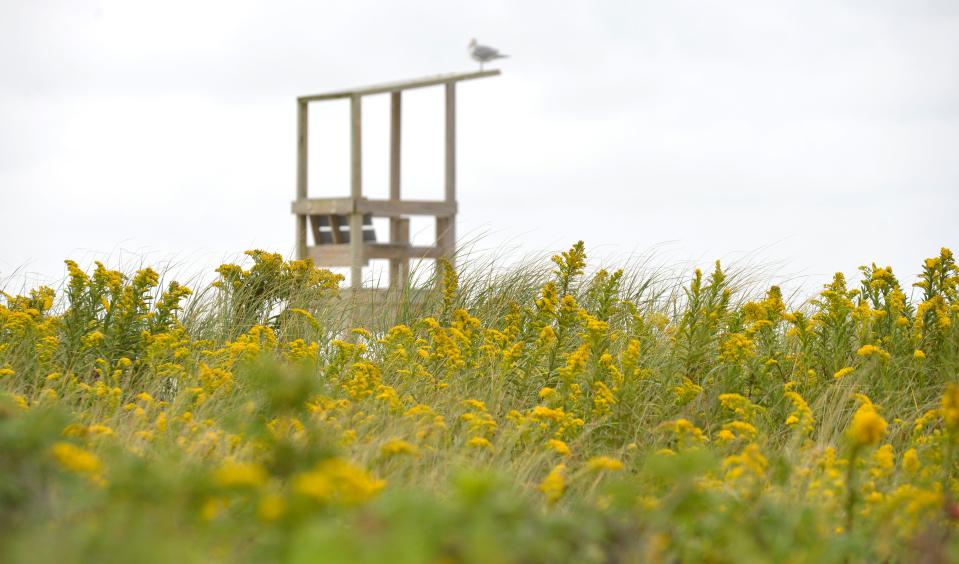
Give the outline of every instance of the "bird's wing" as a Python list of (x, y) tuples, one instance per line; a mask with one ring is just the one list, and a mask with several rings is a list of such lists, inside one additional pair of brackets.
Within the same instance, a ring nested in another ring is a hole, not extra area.
[(500, 57), (498, 50), (493, 48), (481, 45), (477, 45), (473, 50), (473, 55), (478, 58), (482, 60), (487, 60), (494, 59)]

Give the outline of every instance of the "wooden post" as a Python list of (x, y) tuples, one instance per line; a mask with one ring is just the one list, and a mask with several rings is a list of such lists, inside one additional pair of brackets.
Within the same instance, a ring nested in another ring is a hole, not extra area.
[(448, 82), (446, 85), (445, 108), (445, 200), (448, 202), (455, 202), (456, 198), (456, 152), (455, 148), (456, 136), (456, 107), (455, 82)]
[(354, 201), (354, 208), (350, 216), (351, 287), (357, 289), (362, 287), (363, 242), (362, 223), (363, 217), (362, 212), (355, 209), (356, 202), (362, 197), (362, 163), (361, 154), (362, 146), (361, 109), (362, 97), (354, 94), (351, 98), (351, 196)]
[[(450, 82), (446, 84), (445, 125), (445, 201), (454, 205), (456, 200), (456, 82)], [(443, 233), (443, 252), (452, 262), (455, 251), (456, 237), (456, 219), (455, 214), (445, 218)]]
[[(297, 109), (297, 175), (296, 200), (303, 200), (307, 198), (308, 167), (308, 102), (298, 100)], [(296, 217), (296, 257), (301, 260), (307, 257), (307, 216), (299, 213)]]
[[(401, 196), (401, 102), (401, 91), (391, 92), (390, 153), (390, 193), (389, 198), (392, 203), (400, 202)], [(397, 287), (401, 283), (405, 283), (406, 276), (401, 275), (402, 263), (406, 263), (406, 269), (408, 273), (408, 259), (390, 259), (389, 282), (389, 287)], [(392, 243), (400, 243), (401, 218), (391, 217), (389, 221), (390, 228), (389, 239)], [(407, 236), (405, 242), (409, 243), (408, 236), (408, 220), (406, 220)]]
[[(456, 199), (456, 151), (455, 147), (456, 135), (456, 118), (455, 82), (446, 82), (445, 89), (445, 168), (444, 174), (445, 198), (446, 203), (454, 203)], [(436, 218), (436, 242), (443, 256), (452, 262), (455, 252), (456, 230), (455, 215)], [(441, 274), (438, 265), (436, 271), (437, 277)]]
[[(395, 260), (397, 267), (395, 274), (391, 271), (391, 286), (398, 287), (407, 283), (409, 278), (409, 256), (407, 255), (401, 259)], [(396, 218), (396, 224), (395, 239), (393, 239), (396, 243), (408, 245), (410, 242), (410, 218)], [(391, 260), (391, 268), (395, 261)]]

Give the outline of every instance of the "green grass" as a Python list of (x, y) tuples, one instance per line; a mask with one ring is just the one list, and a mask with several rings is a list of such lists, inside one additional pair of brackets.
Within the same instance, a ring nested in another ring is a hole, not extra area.
[(865, 267), (856, 286), (838, 275), (817, 295), (784, 303), (780, 289), (756, 287), (760, 271), (697, 271), (680, 279), (648, 267), (590, 273), (581, 243), (547, 263), (505, 268), (475, 262), (444, 273), (414, 301), (358, 312), (332, 273), (261, 251), (248, 252), (250, 265), (221, 265), (215, 285), (189, 290), (175, 283), (162, 286), (152, 269), (122, 274), (99, 265), (88, 273), (71, 263), (60, 291), (40, 287), (24, 296), (3, 295), (0, 307), (0, 560), (14, 562), (264, 562), (355, 562), (908, 561), (958, 558), (955, 443), (959, 438), (959, 390), (950, 387), (959, 373), (959, 272), (948, 249), (923, 264), (915, 292), (903, 287), (887, 268)]

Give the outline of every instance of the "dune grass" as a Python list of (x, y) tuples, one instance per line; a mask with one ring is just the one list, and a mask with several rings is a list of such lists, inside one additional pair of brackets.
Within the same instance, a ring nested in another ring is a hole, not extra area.
[(676, 279), (652, 268), (587, 272), (585, 249), (580, 242), (548, 263), (497, 269), (495, 264), (467, 264), (460, 275), (448, 264), (418, 299), (358, 313), (336, 274), (264, 251), (250, 251), (246, 265), (221, 265), (214, 285), (191, 289), (174, 282), (163, 285), (151, 268), (123, 274), (98, 264), (89, 273), (68, 260), (68, 277), (58, 291), (43, 287), (0, 300), (0, 560), (11, 562), (325, 562), (942, 561), (959, 559), (956, 446), (959, 428), (959, 271), (948, 249), (924, 262), (916, 289), (903, 288), (888, 267), (864, 266), (855, 286), (839, 274), (807, 301), (785, 300), (777, 287), (757, 288), (748, 271), (726, 272), (720, 265)]

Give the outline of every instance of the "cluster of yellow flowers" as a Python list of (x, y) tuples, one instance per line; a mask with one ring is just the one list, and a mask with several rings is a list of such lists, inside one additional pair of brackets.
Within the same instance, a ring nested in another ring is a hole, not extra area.
[[(736, 304), (728, 278), (718, 263), (709, 278), (698, 270), (682, 294), (673, 298), (629, 292), (622, 272), (601, 271), (583, 281), (586, 260), (582, 243), (554, 259), (553, 277), (525, 294), (481, 298), (465, 294), (451, 263), (444, 262), (437, 282), (437, 311), (385, 327), (344, 328), (339, 323), (349, 299), (336, 290), (341, 278), (306, 261), (284, 261), (279, 255), (251, 250), (252, 268), (223, 264), (212, 294), (187, 303), (192, 291), (174, 282), (159, 292), (157, 273), (147, 268), (130, 277), (98, 263), (90, 275), (70, 260), (63, 304), (49, 287), (5, 299), (0, 308), (0, 394), (11, 407), (0, 409), (0, 420), (57, 406), (69, 419), (44, 455), (61, 471), (104, 489), (110, 486), (116, 452), (147, 461), (173, 456), (199, 469), (205, 480), (195, 512), (206, 523), (251, 510), (263, 522), (276, 523), (326, 507), (347, 508), (365, 503), (391, 488), (432, 488), (448, 467), (471, 465), (504, 471), (525, 495), (552, 508), (586, 498), (605, 508), (604, 484), (633, 483), (630, 505), (649, 512), (669, 506), (671, 477), (650, 479), (646, 468), (679, 463), (711, 455), (689, 488), (739, 500), (769, 498), (811, 507), (837, 532), (890, 524), (903, 539), (954, 509), (948, 500), (959, 493), (954, 450), (959, 442), (959, 387), (948, 385), (959, 375), (959, 273), (948, 249), (924, 265), (921, 302), (912, 305), (889, 268), (865, 267), (860, 289), (850, 289), (841, 273), (811, 303), (790, 312), (775, 286), (760, 300)], [(669, 538), (656, 536), (657, 547), (670, 546)]]

